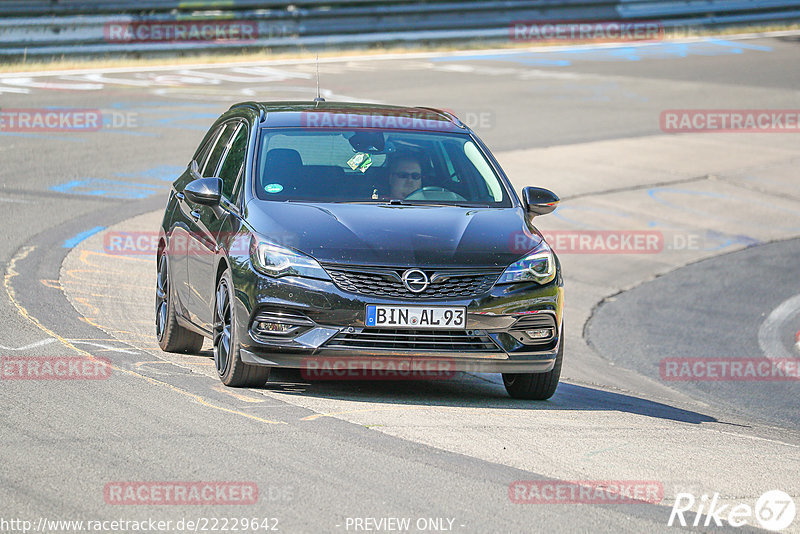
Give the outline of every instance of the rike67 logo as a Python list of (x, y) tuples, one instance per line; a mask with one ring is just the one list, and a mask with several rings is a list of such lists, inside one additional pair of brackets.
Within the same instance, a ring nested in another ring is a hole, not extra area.
[[(721, 504), (719, 493), (715, 493), (710, 497), (704, 493), (698, 500), (692, 493), (678, 493), (668, 520), (668, 526), (697, 527), (721, 527), (725, 526), (738, 527), (757, 524), (762, 528), (772, 531), (781, 531), (787, 528), (793, 523), (796, 513), (796, 506), (794, 500), (785, 492), (778, 490), (772, 490), (766, 492), (759, 497), (753, 506), (747, 503)], [(685, 517), (694, 507), (698, 508), (693, 519)]]

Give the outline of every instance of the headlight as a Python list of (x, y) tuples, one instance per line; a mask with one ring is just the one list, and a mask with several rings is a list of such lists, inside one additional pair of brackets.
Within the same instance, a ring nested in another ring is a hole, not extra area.
[(535, 249), (522, 259), (510, 265), (503, 273), (497, 282), (498, 284), (502, 283), (525, 282), (533, 281), (542, 284), (546, 284), (552, 281), (556, 276), (554, 255), (548, 245), (543, 240)]
[(278, 277), (290, 275), (321, 279), (330, 279), (328, 275), (315, 259), (293, 251), (287, 248), (273, 244), (253, 236), (250, 249), (252, 262), (257, 270), (269, 276)]

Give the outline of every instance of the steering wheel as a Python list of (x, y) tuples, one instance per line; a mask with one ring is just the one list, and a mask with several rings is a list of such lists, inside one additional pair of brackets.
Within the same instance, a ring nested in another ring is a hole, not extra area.
[[(465, 201), (466, 199), (460, 195), (442, 187), (436, 186), (425, 186), (414, 191), (404, 198), (408, 200), (444, 200)], [(445, 193), (447, 198), (431, 198), (433, 199), (426, 198), (428, 193)]]
[(448, 190), (442, 187), (436, 186), (426, 186), (418, 189), (412, 192), (404, 198), (408, 199), (412, 196), (418, 193), (431, 192), (449, 192)]

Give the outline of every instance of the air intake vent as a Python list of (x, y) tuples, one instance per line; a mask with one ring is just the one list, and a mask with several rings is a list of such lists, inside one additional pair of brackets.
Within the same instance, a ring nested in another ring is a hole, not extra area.
[(496, 352), (500, 350), (488, 335), (482, 331), (465, 331), (461, 330), (445, 331), (424, 331), (385, 329), (365, 329), (360, 332), (351, 333), (343, 332), (331, 339), (324, 347), (329, 348), (364, 350), (416, 350), (450, 352)]

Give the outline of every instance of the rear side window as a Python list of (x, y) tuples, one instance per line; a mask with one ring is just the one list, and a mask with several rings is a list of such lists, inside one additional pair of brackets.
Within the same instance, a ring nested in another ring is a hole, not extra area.
[(233, 191), (238, 191), (237, 182), (238, 177), (241, 175), (245, 160), (247, 150), (248, 130), (244, 124), (240, 124), (232, 138), (229, 149), (226, 155), (219, 172), (219, 176), (223, 181), (223, 188), (222, 193), (224, 197), (230, 200), (236, 197)]
[(200, 169), (203, 168), (208, 157), (211, 147), (213, 147), (217, 138), (222, 130), (221, 126), (213, 129), (204, 142), (198, 149), (194, 157), (194, 161), (196, 161)]
[(226, 147), (228, 143), (235, 131), (238, 123), (234, 122), (229, 122), (224, 125), (222, 133), (218, 136), (209, 156), (205, 163), (201, 168), (200, 172), (202, 177), (213, 177), (221, 158), (225, 152)]

